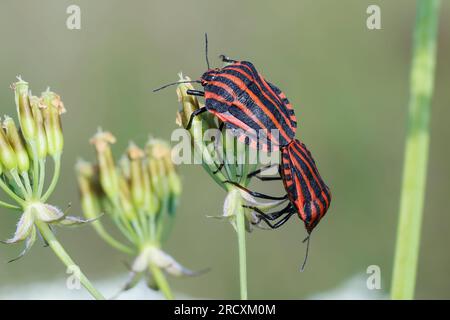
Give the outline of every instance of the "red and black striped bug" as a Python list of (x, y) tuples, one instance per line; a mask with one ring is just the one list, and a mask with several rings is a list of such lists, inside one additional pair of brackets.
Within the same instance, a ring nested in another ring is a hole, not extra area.
[(297, 123), (294, 111), (285, 94), (274, 85), (269, 82), (259, 73), (251, 62), (233, 60), (221, 54), (222, 61), (230, 64), (222, 68), (211, 69), (208, 60), (208, 46), (207, 35), (205, 35), (206, 59), (208, 70), (201, 76), (200, 80), (182, 81), (168, 84), (152, 91), (157, 91), (172, 85), (188, 82), (194, 82), (199, 83), (204, 87), (204, 91), (194, 90), (188, 90), (188, 94), (205, 97), (205, 106), (195, 111), (191, 115), (186, 129), (190, 128), (195, 117), (205, 112), (210, 112), (223, 122), (226, 128), (236, 135), (238, 139), (258, 149), (271, 152), (289, 144), (295, 136)]
[[(281, 149), (282, 156), (281, 163), (278, 168), (280, 177), (267, 177), (258, 175), (263, 171), (267, 169), (271, 166), (261, 168), (249, 174), (249, 177), (255, 177), (261, 180), (282, 180), (287, 195), (280, 197), (275, 197), (255, 192), (241, 186), (235, 182), (227, 181), (227, 182), (235, 185), (257, 198), (276, 200), (288, 199), (289, 203), (282, 210), (270, 213), (265, 213), (256, 207), (252, 206), (245, 206), (258, 213), (259, 217), (272, 228), (277, 228), (283, 225), (293, 214), (298, 214), (300, 219), (304, 222), (308, 235), (306, 239), (308, 242), (307, 252), (308, 254), (310, 234), (324, 216), (329, 208), (331, 201), (331, 194), (330, 190), (321, 177), (319, 173), (315, 162), (310, 152), (303, 143), (296, 139), (289, 144)], [(306, 263), (307, 253), (302, 267), (302, 271)]]

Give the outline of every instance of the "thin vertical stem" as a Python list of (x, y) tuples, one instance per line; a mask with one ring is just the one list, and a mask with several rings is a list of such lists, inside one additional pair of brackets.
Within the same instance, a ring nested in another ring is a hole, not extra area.
[(36, 183), (37, 187), (36, 195), (37, 197), (41, 197), (43, 191), (45, 179), (46, 161), (45, 157), (44, 159), (39, 159), (39, 173), (38, 182)]
[(158, 287), (164, 295), (167, 300), (173, 300), (174, 298), (169, 285), (163, 273), (160, 268), (150, 263), (149, 267), (151, 272)]
[(239, 259), (239, 264), (240, 286), (241, 300), (248, 300), (247, 283), (247, 276), (246, 253), (246, 239), (245, 218), (241, 203), (239, 203), (239, 207), (236, 213), (236, 221), (238, 241)]
[(241, 300), (248, 300), (247, 285), (247, 276), (246, 253), (246, 231), (244, 210), (243, 206), (242, 197), (240, 193), (240, 190), (234, 187), (229, 187), (227, 199), (228, 205), (223, 209), (225, 210), (224, 215), (227, 216), (234, 217), (235, 221), (234, 225), (237, 233), (238, 243), (239, 265), (240, 293)]
[(23, 195), (24, 199), (27, 199), (29, 196), (28, 192), (21, 180), (16, 170), (11, 170), (13, 171), (10, 171), (12, 177), (14, 181), (21, 191), (22, 195)]
[(29, 177), (28, 172), (22, 172), (21, 175), (24, 181), (24, 185), (26, 189), (28, 194), (31, 195), (32, 195), (33, 191), (32, 190), (30, 181)]
[(33, 195), (35, 198), (38, 197), (39, 169), (39, 165), (38, 154), (36, 144), (36, 142), (31, 140), (30, 145), (32, 151), (33, 173), (32, 179), (33, 177)]
[(61, 159), (60, 155), (53, 157), (54, 163), (54, 171), (52, 179), (50, 184), (47, 190), (43, 196), (41, 197), (41, 201), (44, 202), (47, 200), (54, 190), (58, 181), (60, 175), (61, 167)]
[(412, 299), (414, 295), (420, 242), (420, 232), (424, 202), (429, 142), (429, 131), (430, 105), (433, 91), (434, 73), (436, 58), (436, 48), (439, 4), (440, 0), (418, 0), (413, 55), (410, 79), (410, 95), (407, 138), (405, 153), (399, 218), (391, 294), (392, 299)]

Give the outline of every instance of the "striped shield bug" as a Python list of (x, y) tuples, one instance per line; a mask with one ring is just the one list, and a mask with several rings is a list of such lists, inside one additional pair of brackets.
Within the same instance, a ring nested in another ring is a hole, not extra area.
[(252, 63), (247, 61), (235, 61), (221, 54), (222, 61), (228, 63), (225, 67), (212, 69), (209, 67), (207, 35), (205, 33), (205, 43), (206, 59), (208, 70), (201, 76), (200, 80), (186, 81), (180, 81), (166, 85), (154, 90), (154, 92), (176, 84), (189, 82), (200, 83), (205, 91), (195, 90), (189, 90), (188, 94), (205, 97), (205, 106), (193, 112), (190, 117), (186, 129), (190, 128), (195, 117), (205, 112), (210, 112), (225, 124), (226, 129), (230, 130), (238, 139), (255, 148), (268, 152), (276, 150), (290, 143), (295, 136), (297, 123), (293, 108), (283, 92), (264, 78), (256, 69)]
[[(259, 176), (260, 173), (272, 166), (264, 167), (249, 174), (250, 177), (255, 177), (263, 181), (270, 180), (282, 180), (287, 194), (281, 197), (275, 197), (255, 192), (241, 186), (235, 182), (227, 181), (227, 182), (235, 185), (257, 198), (276, 200), (281, 200), (285, 199), (289, 200), (288, 204), (281, 210), (270, 213), (266, 213), (254, 206), (245, 206), (254, 210), (263, 221), (272, 228), (278, 228), (288, 221), (292, 215), (297, 214), (303, 222), (308, 233), (308, 249), (310, 236), (313, 230), (326, 213), (330, 205), (331, 199), (331, 194), (330, 190), (321, 177), (319, 173), (315, 162), (310, 152), (303, 143), (295, 138), (291, 143), (281, 148), (282, 157), (281, 162), (278, 166), (279, 176), (277, 177)], [(307, 254), (302, 269), (302, 271), (305, 265)]]

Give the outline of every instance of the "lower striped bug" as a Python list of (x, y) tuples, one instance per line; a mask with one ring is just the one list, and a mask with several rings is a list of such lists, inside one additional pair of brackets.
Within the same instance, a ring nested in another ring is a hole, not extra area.
[(331, 191), (324, 182), (319, 173), (315, 162), (310, 152), (303, 143), (296, 139), (285, 147), (281, 148), (281, 163), (278, 167), (279, 177), (264, 177), (259, 174), (273, 166), (269, 166), (261, 168), (253, 172), (249, 173), (248, 177), (255, 177), (263, 181), (272, 180), (282, 180), (286, 191), (286, 195), (279, 197), (267, 195), (252, 191), (232, 181), (225, 181), (238, 187), (256, 198), (272, 200), (281, 200), (286, 199), (290, 201), (284, 208), (276, 212), (266, 213), (255, 206), (244, 206), (255, 211), (262, 220), (270, 227), (274, 229), (280, 227), (289, 220), (292, 215), (297, 214), (304, 223), (309, 236), (304, 241), (308, 240), (306, 256), (301, 269), (303, 270), (308, 256), (310, 235), (319, 222), (324, 216), (329, 208), (331, 201)]

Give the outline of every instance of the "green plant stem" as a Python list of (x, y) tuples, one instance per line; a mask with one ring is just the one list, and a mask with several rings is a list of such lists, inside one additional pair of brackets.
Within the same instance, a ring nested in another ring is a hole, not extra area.
[(173, 300), (174, 298), (169, 285), (161, 269), (153, 264), (150, 264), (149, 267), (151, 272), (158, 287), (164, 295), (167, 300)]
[(53, 157), (54, 163), (54, 173), (50, 184), (47, 190), (43, 196), (41, 197), (41, 201), (44, 202), (47, 200), (54, 190), (58, 181), (61, 169), (61, 163), (60, 159), (61, 159), (60, 155)]
[(29, 143), (32, 151), (33, 159), (33, 196), (36, 198), (38, 195), (38, 180), (40, 183), (39, 176), (39, 171), (40, 173), (39, 167), (38, 154), (37, 150), (36, 143), (37, 142), (33, 141)]
[(11, 204), (1, 201), (0, 202), (0, 206), (4, 207), (5, 208), (11, 209), (20, 210), (21, 208), (15, 205)]
[(13, 199), (19, 204), (23, 206), (25, 203), (25, 201), (20, 197), (15, 194), (0, 178), (0, 188), (2, 188), (5, 193)]
[(410, 94), (408, 126), (404, 163), (399, 219), (391, 293), (392, 299), (412, 299), (414, 294), (420, 242), (420, 233), (425, 192), (426, 177), (429, 143), (429, 131), (430, 107), (433, 89), (434, 73), (436, 58), (436, 46), (439, 6), (440, 0), (418, 0), (417, 5), (417, 14), (414, 41), (414, 45), (410, 84)]
[(239, 200), (239, 207), (236, 213), (236, 223), (238, 240), (239, 258), (239, 266), (240, 282), (240, 286), (241, 300), (248, 300), (247, 283), (247, 277), (246, 254), (246, 239), (245, 218), (244, 213), (241, 202)]
[(30, 181), (28, 174), (28, 172), (22, 172), (21, 175), (24, 181), (24, 184), (28, 194), (30, 195), (34, 194), (33, 193)]
[[(36, 221), (35, 223), (44, 239), (46, 240), (50, 247), (58, 257), (68, 268), (70, 267), (77, 266), (75, 263), (67, 253), (63, 247), (59, 242), (49, 227), (45, 222), (40, 221)], [(105, 299), (101, 293), (95, 288), (84, 274), (80, 271), (79, 275), (79, 279), (81, 283), (86, 289), (95, 299), (99, 300), (103, 300)]]
[(16, 170), (12, 170), (11, 172), (11, 176), (12, 176), (15, 182), (21, 191), (24, 198), (27, 199), (28, 197), (28, 193), (18, 174)]
[(45, 168), (46, 170), (45, 163), (46, 162), (45, 158), (43, 159), (39, 159), (39, 176), (37, 186), (36, 196), (39, 197), (41, 197), (43, 190), (45, 179)]
[(123, 252), (131, 255), (135, 254), (135, 250), (121, 243), (111, 236), (104, 228), (100, 221), (95, 221), (91, 222), (92, 225), (96, 231), (100, 236), (102, 238), (109, 244), (113, 247)]
[(228, 205), (224, 214), (235, 218), (235, 223), (234, 225), (236, 229), (238, 241), (239, 265), (240, 293), (241, 300), (248, 300), (247, 283), (247, 277), (246, 254), (246, 237), (245, 216), (243, 206), (243, 202), (240, 190), (235, 187), (229, 187), (228, 192)]

